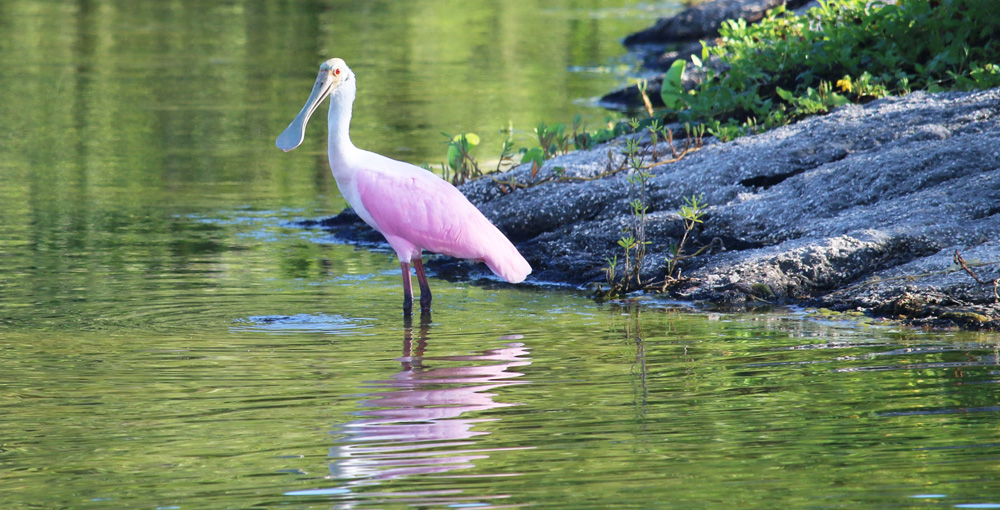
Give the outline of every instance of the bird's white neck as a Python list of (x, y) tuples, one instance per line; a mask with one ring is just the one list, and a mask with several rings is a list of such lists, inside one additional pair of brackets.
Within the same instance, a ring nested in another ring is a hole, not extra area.
[(336, 158), (342, 162), (349, 157), (356, 148), (351, 141), (349, 131), (353, 105), (356, 93), (356, 89), (353, 78), (347, 81), (330, 96), (330, 104), (328, 116), (329, 146), (329, 151), (332, 167)]

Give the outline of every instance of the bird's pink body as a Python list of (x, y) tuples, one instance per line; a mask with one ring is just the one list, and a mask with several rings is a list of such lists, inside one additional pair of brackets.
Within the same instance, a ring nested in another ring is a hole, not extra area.
[(510, 283), (522, 282), (531, 268), (508, 239), (452, 185), (428, 171), (368, 153), (372, 156), (382, 159), (379, 171), (363, 169), (354, 173), (361, 207), (356, 209), (370, 225), (382, 233), (401, 261), (410, 261), (420, 257), (421, 250), (485, 262), (492, 271)]
[(383, 234), (399, 258), (404, 271), (404, 291), (409, 302), (409, 263), (414, 262), (421, 285), (421, 302), (424, 307), (424, 293), (429, 308), (430, 294), (420, 261), (422, 250), (484, 262), (496, 274), (508, 282), (519, 283), (531, 272), (531, 267), (507, 238), (451, 184), (429, 171), (355, 147), (349, 138), (349, 128), (356, 91), (355, 76), (341, 59), (332, 59), (321, 66), (320, 75), (309, 99), (298, 116), (278, 139), (277, 146), (286, 152), (301, 143), (308, 118), (326, 95), (330, 95), (329, 128), (329, 158), (331, 169), (343, 196), (365, 222)]

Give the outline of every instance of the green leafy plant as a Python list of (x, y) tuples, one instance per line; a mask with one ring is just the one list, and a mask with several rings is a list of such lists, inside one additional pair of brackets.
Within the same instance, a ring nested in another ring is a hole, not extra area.
[(453, 136), (442, 132), (447, 139), (447, 167), (442, 165), (443, 177), (456, 185), (462, 184), (469, 179), (483, 175), (470, 151), (480, 143), (479, 136), (474, 133), (466, 133)]
[(702, 223), (706, 208), (703, 195), (694, 195), (684, 198), (684, 203), (678, 213), (684, 223), (684, 229), (681, 239), (675, 243), (672, 243), (669, 249), (669, 254), (666, 258), (667, 264), (665, 286), (671, 281), (677, 281), (680, 277), (679, 263), (684, 260), (702, 254), (710, 245), (704, 246), (692, 254), (688, 255), (684, 253), (684, 248), (690, 234), (698, 224)]
[[(791, 92), (780, 87), (776, 87), (776, 92), (779, 97), (789, 103), (794, 109), (795, 114), (803, 116), (818, 113), (824, 113), (833, 107), (845, 105), (851, 102), (844, 96), (833, 92), (829, 82), (821, 81), (818, 90), (809, 86), (802, 95), (798, 96)], [(874, 89), (870, 85), (868, 89)]]
[(531, 174), (534, 179), (546, 158), (544, 149), (539, 147), (529, 148), (525, 148), (521, 149), (522, 157), (521, 164), (528, 163), (532, 163)]
[(539, 147), (541, 148), (546, 160), (560, 154), (566, 154), (569, 150), (569, 138), (566, 134), (566, 126), (562, 123), (556, 123), (549, 125), (543, 122), (536, 127), (534, 131), (538, 139)]
[[(655, 119), (647, 128), (650, 134), (650, 146), (652, 151), (651, 158), (653, 162), (658, 161), (658, 149), (660, 134), (664, 132), (664, 128), (661, 124), (659, 119)], [(671, 139), (672, 137), (672, 130), (671, 132)]]
[(596, 136), (586, 131), (584, 123), (580, 114), (575, 114), (572, 124), (572, 141), (576, 150), (586, 150), (590, 148), (594, 145)]
[(673, 62), (668, 70), (664, 75), (660, 91), (660, 95), (663, 102), (666, 107), (672, 110), (679, 110), (688, 106), (687, 99), (689, 95), (682, 85), (685, 70), (687, 64), (685, 60), (678, 59)]
[(501, 132), (507, 134), (502, 143), (500, 156), (499, 156), (495, 172), (499, 172), (514, 165), (513, 158), (515, 144), (513, 138), (513, 127), (511, 123), (509, 123), (506, 129), (501, 130)]
[[(799, 16), (779, 5), (757, 24), (730, 20), (722, 24), (716, 46), (704, 45), (700, 57), (692, 57), (691, 64), (704, 79), (691, 91), (685, 92), (679, 85), (687, 63), (675, 63), (665, 75), (661, 96), (681, 121), (707, 125), (722, 140), (781, 125), (851, 102), (862, 103), (885, 96), (919, 90), (937, 91), (952, 89), (962, 90), (1000, 86), (1000, 18), (995, 0), (820, 0), (820, 5)], [(706, 66), (711, 59), (720, 65)]]
[(608, 266), (603, 269), (605, 273), (608, 284), (613, 288), (616, 282), (617, 278), (617, 266), (618, 262), (617, 255), (615, 255), (611, 258), (605, 258)]
[(740, 125), (734, 121), (730, 121), (724, 124), (717, 120), (713, 120), (703, 125), (708, 133), (724, 143), (744, 135), (744, 131)]
[(647, 193), (647, 181), (653, 176), (644, 168), (644, 159), (641, 154), (642, 148), (636, 136), (626, 140), (626, 163), (630, 169), (626, 179), (629, 184), (629, 206), (631, 214), (631, 221), (616, 244), (622, 248), (623, 258), (621, 275), (617, 272), (618, 256), (608, 260), (608, 265), (605, 269), (610, 287), (603, 297), (619, 297), (627, 293), (644, 287), (641, 272), (646, 255), (647, 246), (651, 244), (646, 237), (647, 213), (649, 209)]

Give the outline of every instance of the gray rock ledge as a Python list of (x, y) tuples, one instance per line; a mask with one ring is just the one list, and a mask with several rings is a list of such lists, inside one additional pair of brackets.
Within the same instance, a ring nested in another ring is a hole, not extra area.
[[(643, 271), (645, 279), (663, 279), (667, 249), (684, 228), (678, 214), (683, 197), (701, 193), (709, 207), (703, 226), (687, 247), (688, 252), (719, 239), (724, 247), (683, 262), (683, 274), (691, 280), (670, 290), (671, 298), (723, 305), (801, 304), (908, 319), (911, 323), (1000, 330), (1000, 306), (995, 302), (993, 280), (1000, 277), (1000, 89), (967, 93), (919, 93), (839, 108), (832, 113), (725, 144), (707, 140), (704, 147), (679, 161), (654, 167), (647, 187), (650, 209), (646, 230), (650, 244)], [(629, 186), (624, 173), (585, 182), (548, 182), (505, 194), (490, 176), (465, 184), (460, 188), (519, 248), (536, 270), (528, 281), (593, 285), (604, 280), (605, 259), (622, 253), (616, 242), (630, 222)], [(576, 152), (547, 161), (535, 179), (542, 179), (561, 166), (566, 176), (591, 177), (607, 170), (609, 153), (616, 163), (624, 157), (625, 137), (587, 151)], [(364, 242), (363, 227), (349, 212), (325, 222), (340, 238)], [(497, 178), (531, 182), (530, 168), (523, 164)], [(985, 285), (953, 264), (956, 250)], [(438, 260), (430, 264), (442, 274), (452, 272), (454, 264)], [(669, 151), (661, 142), (658, 153)]]

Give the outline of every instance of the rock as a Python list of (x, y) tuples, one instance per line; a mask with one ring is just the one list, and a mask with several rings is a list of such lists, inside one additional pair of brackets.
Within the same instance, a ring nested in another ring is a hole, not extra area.
[[(667, 249), (684, 232), (678, 213), (684, 197), (702, 193), (709, 208), (702, 227), (694, 232), (686, 252), (714, 243), (711, 250), (681, 263), (687, 282), (669, 289), (673, 298), (721, 304), (792, 303), (822, 306), (839, 311), (859, 309), (876, 315), (908, 318), (918, 324), (988, 329), (1000, 328), (995, 282), (1000, 271), (1000, 89), (962, 93), (919, 93), (839, 108), (833, 113), (723, 144), (707, 140), (705, 146), (678, 161), (653, 167), (646, 191), (650, 208), (646, 228), (649, 244), (642, 274), (649, 280), (664, 279)], [(462, 185), (461, 190), (517, 244), (536, 270), (531, 279), (583, 285), (604, 280), (608, 258), (624, 256), (616, 241), (634, 220), (627, 205), (630, 185), (624, 173), (598, 177), (621, 163), (626, 142), (621, 138), (594, 149), (576, 152), (547, 161), (535, 180), (543, 179), (560, 166), (568, 177), (595, 179), (571, 182), (551, 181), (505, 194), (491, 177)], [(527, 164), (496, 178), (532, 182)], [(954, 263), (957, 250), (979, 282)], [(670, 150), (661, 142), (658, 152), (662, 155)], [(345, 232), (344, 221), (334, 228)]]
[(716, 37), (719, 33), (718, 28), (723, 21), (729, 19), (743, 19), (752, 23), (762, 19), (767, 10), (783, 5), (792, 10), (807, 4), (811, 0), (712, 0), (694, 5), (673, 16), (659, 19), (654, 26), (626, 37), (623, 42), (626, 46), (649, 45), (663, 46), (669, 44), (683, 43)]

